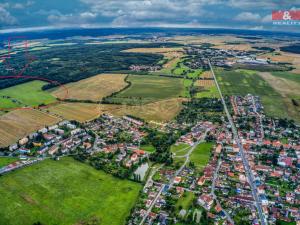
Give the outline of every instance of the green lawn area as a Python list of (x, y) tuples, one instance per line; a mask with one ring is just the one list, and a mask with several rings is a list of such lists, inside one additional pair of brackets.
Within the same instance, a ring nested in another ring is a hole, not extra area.
[(219, 94), (216, 86), (215, 85), (211, 87), (206, 89), (207, 90), (204, 90), (200, 92), (196, 93), (196, 98), (219, 98)]
[(286, 108), (284, 104), (283, 97), (270, 86), (267, 81), (266, 81), (258, 75), (252, 71), (243, 70), (237, 71), (225, 71), (220, 69), (216, 69), (216, 74), (218, 81), (224, 95), (246, 95), (250, 93), (256, 95), (260, 96), (267, 115), (272, 116), (283, 117), (287, 117)]
[(64, 158), (59, 161), (54, 161), (49, 159), (29, 167), (24, 168), (10, 173), (0, 177), (0, 193), (1, 197), (0, 206), (0, 224), (11, 225), (31, 225), (36, 222), (49, 225), (60, 224), (64, 225), (83, 224), (120, 225), (125, 224), (125, 220), (134, 204), (142, 187), (138, 184), (127, 180), (121, 180), (114, 177), (101, 171), (96, 170), (88, 165), (78, 162), (71, 158)]
[(175, 206), (176, 208), (177, 213), (179, 213), (179, 208), (181, 205), (183, 209), (188, 210), (190, 205), (191, 205), (195, 196), (196, 195), (192, 192), (186, 192), (183, 194), (184, 195), (180, 197)]
[(11, 163), (12, 163), (19, 160), (18, 158), (12, 158), (4, 157), (0, 157), (0, 168), (10, 164)]
[(189, 78), (196, 78), (200, 76), (202, 72), (202, 70), (200, 69), (195, 69), (197, 70), (192, 70), (193, 72), (188, 73), (187, 76)]
[(190, 89), (193, 83), (193, 80), (189, 79), (185, 79), (183, 80), (184, 90), (182, 95), (185, 97), (189, 98), (190, 96)]
[(159, 100), (171, 98), (176, 98), (181, 96), (184, 91), (183, 79), (175, 78), (162, 77), (158, 76), (134, 75), (130, 75), (127, 81), (131, 82), (131, 86), (115, 96), (111, 98), (113, 102), (120, 102), (122, 103), (130, 101), (138, 103), (147, 103)]
[(179, 76), (179, 75), (183, 75), (183, 73), (191, 69), (186, 66), (181, 62), (179, 62), (176, 66), (174, 70), (173, 69), (173, 74)]
[(296, 225), (296, 222), (288, 222), (282, 221), (278, 220), (280, 221), (276, 221), (276, 224), (281, 225)]
[[(0, 108), (9, 108), (22, 107), (27, 105), (30, 106), (37, 106), (41, 104), (49, 104), (55, 102), (56, 100), (54, 96), (47, 92), (42, 90), (41, 87), (48, 83), (41, 81), (32, 81), (26, 83), (7, 88), (0, 90)], [(3, 96), (9, 96), (11, 99), (4, 99)], [(19, 101), (19, 103), (11, 101), (13, 100), (13, 99)]]
[(193, 151), (190, 157), (190, 161), (194, 163), (197, 168), (201, 169), (206, 166), (209, 161), (211, 149), (214, 144), (215, 143), (200, 143)]
[(156, 151), (155, 147), (152, 145), (143, 145), (139, 148), (143, 150), (151, 153)]

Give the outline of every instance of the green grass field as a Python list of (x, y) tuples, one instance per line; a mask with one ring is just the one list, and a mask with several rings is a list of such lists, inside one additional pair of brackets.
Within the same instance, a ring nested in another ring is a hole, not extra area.
[(188, 73), (187, 76), (189, 78), (195, 78), (200, 77), (200, 76), (203, 71), (200, 69), (195, 69), (197, 70), (192, 70), (192, 72)]
[(129, 102), (142, 103), (142, 104), (164, 99), (180, 97), (184, 91), (183, 79), (163, 77), (156, 76), (134, 75), (129, 75), (128, 81), (132, 83), (130, 87), (119, 93), (114, 97), (111, 98), (111, 101), (114, 102), (128, 103)]
[(200, 92), (197, 92), (195, 97), (198, 98), (219, 98), (219, 94), (216, 86), (214, 84), (214, 86), (207, 88), (205, 88), (207, 89)]
[(139, 148), (143, 150), (151, 153), (156, 151), (155, 147), (152, 145), (143, 145)]
[(183, 73), (188, 71), (189, 70), (191, 69), (186, 66), (181, 62), (179, 62), (173, 70), (172, 69), (173, 74), (178, 76), (183, 75)]
[(209, 161), (211, 149), (214, 144), (215, 143), (200, 143), (194, 150), (191, 155), (190, 157), (190, 161), (193, 162), (198, 169), (202, 169), (206, 166)]
[(182, 143), (178, 145), (172, 145), (170, 149), (173, 154), (174, 152), (176, 156), (182, 156), (186, 154), (187, 154), (187, 153), (190, 148), (191, 147), (187, 144)]
[(295, 74), (287, 72), (272, 72), (272, 75), (278, 77), (287, 79), (295, 82), (300, 83), (300, 74)]
[(176, 208), (177, 213), (179, 213), (179, 207), (181, 206), (183, 209), (188, 210), (193, 201), (193, 200), (195, 196), (196, 195), (192, 192), (185, 192), (182, 197), (178, 200), (175, 206)]
[(64, 225), (83, 224), (120, 225), (125, 224), (125, 220), (136, 201), (141, 185), (130, 181), (118, 179), (101, 171), (96, 170), (88, 165), (78, 162), (71, 158), (64, 158), (59, 161), (47, 160), (31, 166), (10, 173), (0, 177), (0, 193), (1, 197), (0, 206), (0, 224), (11, 225), (31, 225), (39, 221), (40, 223), (49, 225), (60, 224)]
[(230, 71), (216, 70), (217, 79), (224, 95), (246, 95), (250, 93), (256, 95), (260, 96), (264, 107), (265, 107), (265, 113), (270, 116), (284, 117), (288, 117), (282, 96), (277, 92), (262, 78), (258, 75), (252, 71), (248, 71), (244, 70), (240, 71)]
[[(32, 81), (26, 83), (0, 90), (0, 108), (13, 108), (27, 106), (25, 105), (32, 106), (37, 106), (41, 104), (49, 104), (54, 102), (57, 100), (51, 94), (41, 89), (46, 83), (47, 82), (39, 81)], [(9, 99), (3, 98), (3, 96), (8, 96), (11, 98)], [(11, 100), (16, 100), (19, 102), (14, 102)]]
[(0, 157), (0, 168), (10, 164), (11, 163), (12, 163), (19, 160), (18, 158), (12, 158), (4, 157)]

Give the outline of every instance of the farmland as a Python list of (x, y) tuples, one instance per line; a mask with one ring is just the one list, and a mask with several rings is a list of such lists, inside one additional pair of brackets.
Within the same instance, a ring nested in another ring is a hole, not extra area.
[(131, 115), (143, 119), (147, 121), (152, 121), (159, 122), (168, 121), (174, 118), (179, 112), (182, 108), (182, 103), (185, 99), (177, 98), (172, 98), (142, 105), (131, 106), (131, 105), (100, 104), (80, 103), (65, 103), (49, 107), (47, 110), (51, 113), (68, 120), (76, 120), (82, 122), (88, 121), (93, 119), (104, 113), (109, 114), (116, 116), (120, 116)]
[(273, 88), (269, 84), (269, 83), (262, 78), (254, 71), (228, 71), (218, 70), (216, 74), (219, 83), (222, 90), (225, 95), (246, 95), (249, 93), (260, 96), (263, 104), (264, 105), (264, 109), (267, 115), (271, 116), (284, 117), (289, 117), (288, 113), (285, 106), (283, 97)]
[[(85, 100), (100, 101), (102, 98), (112, 94), (127, 86), (127, 84), (124, 80), (127, 75), (121, 74), (101, 74), (96, 76), (95, 76), (72, 83), (65, 85), (68, 91), (68, 95), (67, 98), (70, 99)], [(57, 97), (63, 96), (65, 92), (65, 88), (61, 87), (50, 92)]]
[(182, 108), (182, 104), (181, 104), (184, 99), (176, 98), (171, 98), (173, 99), (168, 99), (142, 105), (136, 106), (130, 106), (122, 105), (116, 106), (110, 105), (101, 105), (101, 107), (104, 106), (103, 107), (108, 110), (106, 111), (116, 116), (130, 115), (138, 117), (146, 120), (147, 121), (155, 121), (157, 122), (168, 121), (174, 118), (179, 112)]
[(56, 100), (53, 96), (45, 91), (42, 91), (42, 87), (48, 83), (41, 81), (33, 81), (22, 84), (16, 86), (0, 90), (0, 108), (5, 109), (21, 107), (26, 106), (37, 106), (43, 104), (47, 105), (48, 104), (55, 102)]
[(298, 54), (291, 53), (280, 51), (275, 51), (277, 52), (268, 53), (260, 56), (259, 58), (268, 59), (269, 59), (275, 62), (284, 63), (291, 63), (294, 68), (292, 71), (293, 73), (298, 74), (300, 73), (300, 55)]
[(300, 83), (296, 81), (298, 75), (294, 75), (296, 78), (292, 80), (290, 79), (283, 78), (282, 76), (274, 76), (271, 74), (266, 72), (264, 73), (259, 73), (260, 76), (269, 83), (269, 85), (281, 95), (282, 99), (287, 110), (286, 110), (290, 118), (292, 118), (298, 121), (300, 121), (300, 106), (299, 108), (300, 100)]
[(196, 96), (198, 98), (208, 97), (209, 98), (213, 97), (214, 98), (219, 98), (219, 95), (213, 79), (212, 75), (210, 71), (206, 71), (200, 74), (202, 79), (200, 79), (195, 81), (194, 86), (195, 86), (197, 91)]
[(165, 99), (171, 98), (175, 98), (179, 97), (183, 94), (184, 88), (182, 79), (163, 77), (155, 76), (133, 75), (128, 76), (128, 82), (130, 82), (131, 86), (111, 98), (109, 98), (109, 102), (113, 103), (138, 104), (143, 104)]
[(70, 224), (101, 224), (105, 225), (116, 224), (125, 224), (125, 220), (134, 205), (141, 187), (139, 184), (129, 181), (118, 179), (101, 171), (98, 171), (88, 165), (76, 161), (71, 158), (64, 158), (59, 161), (47, 160), (0, 177), (0, 193), (2, 197), (0, 204), (0, 224), (15, 225), (31, 225), (38, 222), (42, 224), (62, 224), (66, 225)]
[(91, 120), (99, 116), (101, 112), (99, 105), (95, 104), (83, 103), (64, 103), (58, 105), (52, 106), (47, 109), (50, 113), (56, 114), (61, 117), (68, 120), (76, 120), (80, 122), (84, 122), (90, 120)]
[(15, 110), (0, 117), (0, 147), (4, 147), (11, 144), (21, 138), (25, 136), (34, 131), (49, 125), (57, 123), (60, 119), (57, 118), (36, 110)]

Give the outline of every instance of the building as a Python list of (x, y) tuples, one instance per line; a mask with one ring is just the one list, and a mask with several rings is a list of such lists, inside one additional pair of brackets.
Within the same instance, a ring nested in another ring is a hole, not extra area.
[(214, 200), (212, 196), (208, 194), (202, 194), (198, 199), (198, 203), (205, 208), (205, 209), (210, 210), (210, 209), (213, 204)]

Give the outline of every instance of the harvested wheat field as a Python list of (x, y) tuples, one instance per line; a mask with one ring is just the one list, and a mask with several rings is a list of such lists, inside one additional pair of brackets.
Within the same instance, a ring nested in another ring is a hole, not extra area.
[(211, 87), (215, 85), (214, 82), (214, 80), (198, 80), (195, 82), (195, 86), (202, 87)]
[(254, 50), (251, 46), (250, 44), (233, 44), (235, 45), (231, 44), (221, 44), (213, 47), (219, 49), (231, 50), (246, 51)]
[[(120, 90), (127, 86), (127, 83), (125, 82), (126, 74), (102, 74), (95, 76), (72, 83), (65, 85), (68, 90), (68, 99), (86, 100), (99, 101), (104, 97), (111, 95), (111, 94)], [(52, 94), (58, 98), (65, 95), (65, 89), (61, 87), (60, 88), (52, 90)]]
[(269, 83), (271, 87), (272, 87), (282, 95), (285, 96), (291, 95), (291, 96), (295, 95), (299, 95), (300, 97), (300, 84), (291, 80), (286, 79), (279, 77), (273, 76), (271, 73), (267, 72), (259, 72), (258, 74), (265, 80)]
[(201, 74), (201, 78), (206, 79), (213, 79), (213, 77), (210, 71), (205, 71)]
[(98, 117), (98, 116), (103, 113), (101, 112), (101, 108), (98, 104), (80, 103), (65, 103), (57, 105), (48, 108), (47, 110), (52, 114), (56, 114), (56, 115), (68, 120), (76, 120), (80, 122), (83, 122), (91, 120)]
[(0, 117), (0, 147), (8, 146), (13, 143), (34, 131), (35, 131), (44, 127), (50, 125), (57, 123), (60, 119), (42, 112), (35, 110), (15, 110), (5, 114)]
[(257, 58), (264, 59), (270, 59), (271, 61), (285, 63), (291, 63), (294, 68), (291, 72), (298, 74), (300, 73), (300, 55), (298, 54), (290, 53), (279, 51), (278, 52), (268, 53), (260, 56)]
[(174, 99), (169, 99), (143, 105), (139, 106), (133, 106), (119, 105), (117, 108), (113, 109), (114, 108), (108, 109), (106, 105), (106, 108), (107, 112), (111, 113), (112, 115), (119, 116), (130, 115), (138, 117), (146, 120), (147, 121), (155, 121), (160, 122), (169, 121), (173, 119), (179, 112), (182, 108), (182, 102), (186, 99), (182, 98), (172, 98)]

